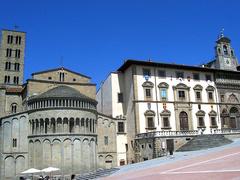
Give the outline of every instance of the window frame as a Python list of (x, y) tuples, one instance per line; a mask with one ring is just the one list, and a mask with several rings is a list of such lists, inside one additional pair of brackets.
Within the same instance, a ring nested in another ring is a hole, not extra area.
[(152, 89), (150, 88), (146, 88), (144, 89), (145, 93), (144, 92), (146, 99), (151, 99), (152, 97)]
[[(125, 133), (125, 129), (124, 124), (126, 123), (122, 122), (118, 122), (117, 125), (118, 123), (118, 133)], [(121, 123), (121, 127), (120, 125)]]
[[(181, 101), (186, 99), (186, 94), (185, 90), (179, 90), (177, 91), (178, 95), (178, 100), (182, 100)], [(183, 96), (182, 97), (182, 95), (183, 95)]]
[(118, 103), (123, 103), (123, 94), (124, 93), (120, 92), (118, 94)]
[[(156, 129), (155, 122), (155, 115), (156, 115), (154, 111), (150, 110), (148, 110), (144, 113), (145, 117), (145, 123), (146, 121), (145, 125), (145, 129), (148, 130), (155, 130)], [(150, 117), (152, 122), (150, 123), (149, 124)], [(153, 126), (148, 126), (151, 125)]]
[[(211, 123), (210, 127), (213, 128), (217, 128), (217, 125), (216, 116), (210, 116), (210, 125)], [(213, 124), (213, 122), (214, 122), (214, 123)]]
[(184, 79), (184, 72), (182, 71), (177, 71), (175, 72), (176, 76), (177, 79), (181, 78)]
[[(198, 128), (206, 128), (204, 117), (205, 116), (198, 116)], [(200, 117), (202, 121), (202, 124), (200, 123)]]
[(109, 144), (109, 140), (108, 136), (104, 136), (104, 145), (108, 145)]
[(212, 81), (212, 76), (209, 74), (205, 74), (205, 77), (206, 81), (209, 81), (207, 80)]
[[(154, 117), (153, 116), (149, 116), (145, 118), (147, 118), (147, 128), (150, 129), (154, 129), (155, 128)], [(150, 127), (150, 125), (151, 125), (151, 126)]]
[[(200, 91), (195, 91), (196, 102), (197, 101), (201, 101), (202, 99), (202, 92)], [(199, 98), (198, 96), (199, 94)]]
[[(208, 94), (208, 99), (209, 101), (213, 101), (214, 99), (213, 95), (213, 91), (209, 91), (207, 92)], [(211, 98), (210, 96), (211, 94)]]
[(148, 76), (150, 79), (151, 75), (151, 69), (149, 68), (143, 68), (142, 70), (143, 74), (143, 78), (144, 77)]
[[(158, 76), (159, 78), (166, 78), (166, 71), (165, 70), (158, 70)], [(160, 72), (162, 72), (160, 73)], [(161, 74), (162, 73), (162, 74)]]
[[(198, 81), (200, 81), (200, 74), (198, 73), (193, 73), (193, 80)], [(197, 79), (196, 77), (197, 75)]]

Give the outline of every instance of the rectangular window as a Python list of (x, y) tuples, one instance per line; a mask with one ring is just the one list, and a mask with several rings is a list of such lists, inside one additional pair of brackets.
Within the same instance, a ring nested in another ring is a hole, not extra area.
[(12, 35), (8, 35), (7, 43), (10, 44), (12, 44), (13, 40), (13, 36)]
[(12, 113), (16, 113), (17, 111), (17, 105), (15, 104), (14, 103), (11, 107), (11, 111)]
[(84, 119), (81, 119), (81, 126), (84, 126)]
[(6, 62), (5, 66), (5, 70), (11, 70), (11, 62)]
[(176, 78), (182, 78), (183, 80), (184, 76), (184, 72), (176, 72)]
[(205, 126), (203, 117), (199, 117), (198, 119), (199, 125), (199, 127), (204, 127)]
[(162, 90), (161, 88), (161, 98), (162, 100), (166, 100), (167, 98), (167, 91), (164, 87)]
[(206, 76), (206, 81), (209, 81), (207, 80), (211, 81), (212, 80), (211, 75), (207, 74), (206, 74), (205, 78)]
[(128, 150), (128, 144), (125, 144), (126, 153)]
[(197, 91), (196, 94), (196, 98), (197, 100), (201, 100), (201, 92)]
[(20, 64), (19, 63), (15, 63), (14, 65), (14, 69), (15, 71), (19, 71)]
[(151, 89), (145, 89), (145, 92), (146, 98), (151, 98)]
[(166, 127), (170, 127), (169, 122), (169, 118), (167, 117), (163, 117), (163, 126)]
[(185, 91), (178, 91), (178, 95), (179, 99), (183, 100), (184, 98), (185, 100)]
[(198, 104), (198, 109), (201, 110), (201, 106), (202, 105)]
[(213, 92), (208, 92), (208, 98), (209, 100), (213, 100)]
[(12, 143), (13, 141), (13, 147), (17, 147), (17, 139), (15, 138), (14, 137)]
[(19, 44), (20, 46), (21, 42), (21, 36), (16, 36), (15, 43), (15, 44)]
[(143, 76), (146, 77), (146, 76), (150, 77), (151, 76), (151, 72), (150, 69), (143, 68)]
[(4, 82), (5, 84), (9, 84), (10, 82), (10, 76), (5, 76)]
[(123, 133), (124, 131), (124, 122), (118, 122), (118, 131), (119, 133)]
[(200, 80), (200, 75), (197, 73), (193, 73), (193, 79), (196, 80)]
[(104, 136), (104, 144), (107, 145), (108, 145), (108, 136)]
[(153, 117), (147, 117), (147, 120), (148, 128), (154, 128), (154, 122)]
[(118, 103), (123, 103), (123, 93), (118, 93)]
[(18, 36), (18, 44), (21, 45), (21, 36)]
[(7, 48), (6, 51), (6, 57), (11, 57), (12, 53), (12, 49)]
[(225, 99), (224, 95), (220, 95), (221, 99), (220, 97), (222, 103), (223, 101), (224, 103), (224, 99)]
[(162, 70), (158, 70), (158, 77), (160, 77), (165, 78), (166, 76), (166, 71)]
[(217, 126), (216, 119), (215, 117), (211, 117), (211, 125), (213, 126)]
[(65, 79), (64, 75), (63, 71), (62, 73), (61, 71), (59, 75), (59, 80), (60, 82), (64, 82), (64, 77)]
[(18, 49), (16, 49), (15, 52), (15, 58), (20, 58), (20, 52), (22, 52)]

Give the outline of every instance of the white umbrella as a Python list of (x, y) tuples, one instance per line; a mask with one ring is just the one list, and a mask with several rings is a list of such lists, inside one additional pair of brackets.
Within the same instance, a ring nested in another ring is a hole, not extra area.
[(26, 170), (20, 173), (23, 174), (32, 174), (41, 172), (42, 171), (34, 168), (29, 168), (31, 169)]
[(39, 173), (42, 171), (34, 168), (29, 168), (31, 169), (26, 170), (20, 173), (23, 174), (31, 174), (32, 176), (32, 180), (33, 178), (33, 174), (35, 173)]
[(50, 173), (50, 179), (52, 175), (52, 172), (58, 171), (61, 169), (53, 167), (47, 167), (49, 168), (45, 168), (41, 170), (43, 172)]
[(50, 172), (59, 171), (61, 169), (53, 167), (47, 167), (49, 168), (45, 168), (40, 171), (44, 172), (48, 172), (46, 173)]

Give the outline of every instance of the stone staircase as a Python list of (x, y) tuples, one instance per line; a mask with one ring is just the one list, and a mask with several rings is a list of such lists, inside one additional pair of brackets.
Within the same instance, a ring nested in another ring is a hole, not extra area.
[(190, 141), (185, 144), (176, 151), (193, 151), (205, 149), (221, 146), (231, 143), (232, 141), (224, 137), (224, 135), (216, 134), (212, 134), (208, 135), (200, 135), (195, 137)]
[(99, 169), (96, 171), (87, 173), (80, 175), (75, 178), (77, 180), (84, 180), (93, 179), (97, 179), (101, 177), (105, 177), (110, 175), (119, 170), (119, 168), (112, 168), (110, 169)]

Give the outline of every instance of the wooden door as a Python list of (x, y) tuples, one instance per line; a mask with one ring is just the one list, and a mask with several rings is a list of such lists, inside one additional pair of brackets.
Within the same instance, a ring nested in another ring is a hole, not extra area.
[(180, 130), (189, 130), (188, 120), (188, 116), (186, 112), (182, 111), (184, 112), (181, 112), (179, 116), (180, 124)]

